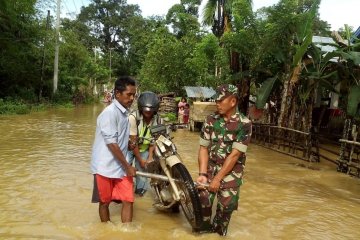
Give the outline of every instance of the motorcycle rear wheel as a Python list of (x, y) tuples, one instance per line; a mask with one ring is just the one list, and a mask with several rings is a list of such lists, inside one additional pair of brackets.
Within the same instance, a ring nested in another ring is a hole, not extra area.
[(182, 209), (185, 216), (192, 227), (192, 231), (196, 232), (200, 231), (201, 223), (202, 225), (202, 220), (201, 205), (198, 193), (191, 176), (185, 166), (181, 163), (176, 163), (171, 169), (173, 178), (180, 181), (175, 181), (180, 193), (180, 205)]

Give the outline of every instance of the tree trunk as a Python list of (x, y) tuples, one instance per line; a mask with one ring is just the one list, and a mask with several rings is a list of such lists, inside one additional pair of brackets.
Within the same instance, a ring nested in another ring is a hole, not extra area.
[(232, 51), (230, 54), (230, 68), (233, 74), (236, 73), (238, 73), (240, 71), (239, 54), (239, 53)]
[(286, 127), (284, 123), (285, 119), (288, 116), (289, 104), (288, 104), (290, 99), (289, 98), (289, 90), (290, 86), (288, 77), (287, 73), (284, 77), (283, 91), (282, 94), (281, 102), (280, 113), (278, 121), (278, 126), (282, 127)]
[(306, 123), (304, 127), (304, 132), (311, 132), (312, 124), (312, 117), (314, 105), (314, 103), (316, 96), (316, 92), (314, 89), (311, 94), (310, 101), (308, 102), (310, 102), (307, 108), (307, 119)]
[(250, 86), (249, 88), (250, 83), (250, 79), (246, 78), (245, 78), (241, 80), (237, 85), (239, 92), (239, 98), (238, 107), (239, 111), (243, 113), (245, 115), (247, 115), (249, 103), (250, 95)]
[[(291, 109), (289, 120), (288, 123), (289, 121), (288, 127), (294, 129), (296, 129), (295, 121), (296, 119), (296, 114), (298, 110), (297, 104), (296, 103), (297, 99), (294, 95), (296, 95), (297, 90), (294, 90), (293, 96), (292, 98), (291, 101), (291, 106), (288, 108), (292, 108)], [(299, 125), (301, 124), (296, 124)]]
[[(292, 99), (295, 86), (298, 83), (300, 74), (302, 69), (302, 66), (300, 62), (292, 71), (291, 76), (290, 73), (290, 65), (288, 64), (285, 65), (285, 76), (284, 86), (281, 103), (281, 109), (278, 124), (280, 126), (285, 127), (285, 120), (289, 115), (289, 103), (292, 103)], [(290, 77), (290, 79), (287, 78)]]
[[(346, 143), (342, 142), (341, 143), (339, 157), (339, 165), (337, 170), (341, 172), (347, 173), (348, 171), (348, 166), (347, 161), (345, 158)], [(352, 121), (350, 118), (346, 118), (344, 124), (342, 139), (343, 139), (347, 140), (349, 136), (351, 129)]]

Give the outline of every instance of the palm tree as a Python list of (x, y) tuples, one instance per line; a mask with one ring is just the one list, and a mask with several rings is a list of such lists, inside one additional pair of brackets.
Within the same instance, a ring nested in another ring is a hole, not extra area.
[(233, 13), (233, 4), (237, 2), (243, 2), (245, 1), (248, 5), (252, 6), (252, 0), (208, 0), (205, 6), (203, 13), (203, 24), (207, 26), (211, 26), (213, 34), (219, 38), (221, 38), (224, 32), (228, 32), (232, 31), (232, 25), (231, 21)]
[[(219, 39), (220, 45), (222, 48), (224, 45), (222, 39), (224, 33), (228, 33), (233, 32), (233, 27), (234, 15), (240, 13), (236, 12), (240, 9), (234, 7), (237, 3), (239, 7), (240, 6), (250, 6), (250, 10), (252, 5), (252, 0), (208, 0), (205, 6), (203, 13), (203, 24), (207, 26), (211, 26), (213, 34)], [(230, 61), (230, 68), (233, 78), (238, 78), (238, 74), (242, 70), (248, 70), (250, 66), (240, 66), (240, 56), (239, 52), (230, 49), (229, 57)], [(241, 89), (244, 93), (239, 94), (241, 98), (239, 103), (239, 107), (241, 111), (246, 113), (247, 109), (250, 87), (250, 80), (244, 79), (244, 83), (240, 84), (241, 79), (237, 79), (235, 80), (238, 85), (247, 86)], [(216, 76), (220, 76), (221, 70), (217, 66), (215, 72)], [(242, 61), (245, 63), (246, 61)]]

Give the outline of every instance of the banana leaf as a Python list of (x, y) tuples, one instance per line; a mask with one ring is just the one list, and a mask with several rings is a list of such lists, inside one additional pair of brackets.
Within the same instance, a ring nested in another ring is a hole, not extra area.
[(277, 77), (272, 77), (274, 78), (268, 78), (268, 79), (264, 81), (262, 85), (258, 91), (257, 98), (255, 104), (257, 109), (263, 109), (266, 103), (273, 88), (273, 86), (275, 82), (277, 79)]
[(302, 41), (301, 45), (296, 49), (296, 52), (293, 58), (293, 66), (295, 66), (299, 64), (307, 50), (309, 46), (312, 42), (312, 36), (313, 36), (312, 32), (312, 28), (314, 20), (316, 16), (317, 10), (319, 6), (320, 2), (319, 0), (315, 0), (312, 5), (305, 20), (305, 23), (300, 26), (300, 37)]
[(353, 62), (355, 65), (359, 65), (360, 63), (360, 53), (358, 52), (350, 51), (348, 52), (337, 51), (333, 52), (336, 53), (344, 59), (344, 60), (349, 61), (349, 60)]
[(356, 117), (358, 113), (358, 109), (360, 102), (360, 86), (359, 86), (355, 85), (357, 86), (352, 86), (350, 89), (348, 97), (347, 114), (353, 117)]
[(351, 60), (353, 61), (355, 65), (360, 65), (360, 52), (350, 51), (349, 54), (351, 56)]
[(324, 78), (320, 78), (322, 79), (319, 79), (319, 85), (327, 90), (329, 90), (329, 91), (337, 94), (341, 94), (340, 93), (334, 86), (335, 85), (329, 82), (329, 81)]

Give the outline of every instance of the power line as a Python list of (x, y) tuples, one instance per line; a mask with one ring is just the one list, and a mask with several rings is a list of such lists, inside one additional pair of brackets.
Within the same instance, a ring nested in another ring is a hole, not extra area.
[(77, 7), (74, 0), (72, 1), (73, 3), (75, 8), (76, 14), (78, 12)]
[(67, 13), (71, 13), (66, 3), (66, 1), (63, 1), (64, 4), (67, 11)]

